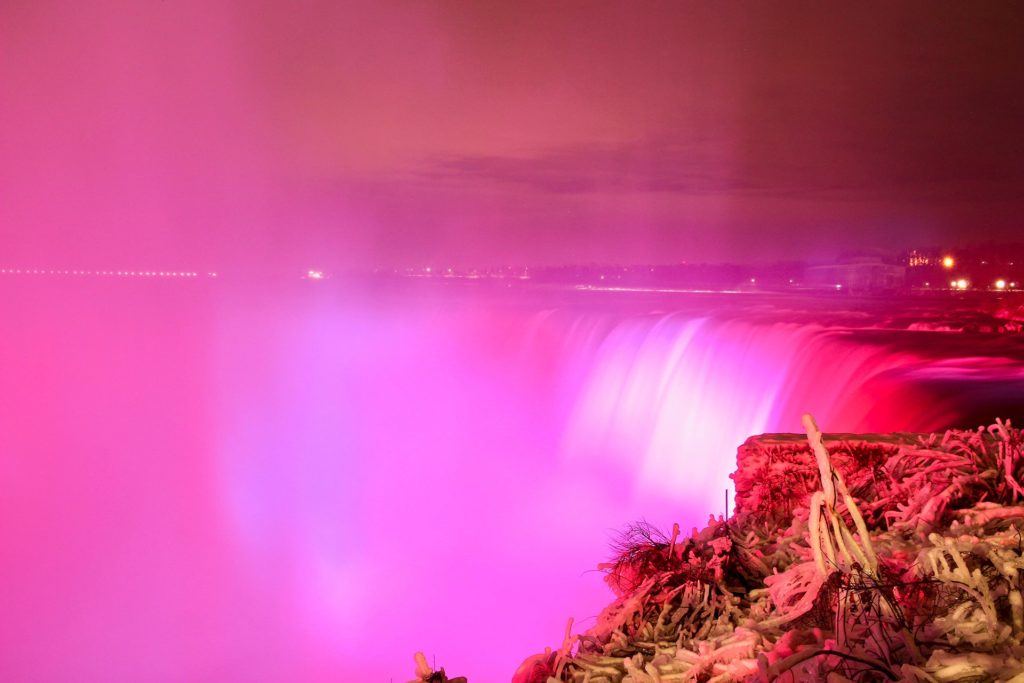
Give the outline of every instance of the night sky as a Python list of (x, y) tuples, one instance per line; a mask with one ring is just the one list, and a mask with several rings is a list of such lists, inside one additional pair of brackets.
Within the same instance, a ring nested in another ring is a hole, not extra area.
[(1024, 5), (1019, 3), (863, 2), (446, 2), (88, 1), (6, 0), (0, 3), (0, 255), (5, 266), (241, 268), (523, 264), (578, 262), (652, 263), (832, 257), (841, 250), (1024, 240)]

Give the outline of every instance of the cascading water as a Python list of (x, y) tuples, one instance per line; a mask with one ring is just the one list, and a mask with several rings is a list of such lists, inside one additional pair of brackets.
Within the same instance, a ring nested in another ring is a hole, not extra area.
[(668, 315), (620, 321), (590, 350), (582, 343), (584, 378), (571, 398), (572, 413), (564, 432), (562, 456), (577, 461), (584, 468), (596, 463), (617, 468), (641, 495), (660, 494), (674, 500), (688, 500), (694, 511), (719, 511), (734, 463), (734, 448), (748, 436), (771, 431), (797, 431), (801, 413), (811, 410), (835, 431), (887, 431), (910, 428), (921, 430), (940, 429), (958, 417), (940, 401), (925, 398), (913, 381), (892, 381), (892, 372), (916, 368), (927, 362), (918, 356), (846, 340), (843, 333), (812, 324), (753, 323), (743, 320)]
[(1021, 394), (1020, 363), (997, 355), (905, 351), (893, 335), (876, 338), (821, 324), (782, 322), (746, 313), (598, 311), (567, 305), (549, 311), (471, 301), (366, 305), (319, 297), (278, 295), (249, 300), (160, 290), (141, 295), (44, 292), (4, 304), (4, 382), (0, 567), (0, 677), (12, 680), (405, 680), (416, 649), (473, 681), (505, 681), (522, 657), (558, 639), (570, 614), (582, 628), (609, 598), (599, 574), (587, 571), (606, 556), (609, 531), (642, 517), (662, 527), (700, 525), (710, 513), (721, 514), (737, 445), (752, 433), (798, 430), (800, 413), (812, 410), (827, 430), (932, 430), (963, 420), (968, 408), (950, 388), (998, 385)]

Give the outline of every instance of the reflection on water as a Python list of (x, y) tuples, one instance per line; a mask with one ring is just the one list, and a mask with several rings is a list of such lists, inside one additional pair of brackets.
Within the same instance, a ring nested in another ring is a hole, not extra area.
[(815, 302), (725, 304), (715, 299), (617, 299), (615, 304), (576, 297), (346, 294), (340, 285), (241, 294), (222, 282), (9, 286), (2, 308), (0, 420), (0, 643), (0, 676), (6, 680), (406, 680), (417, 648), (474, 681), (506, 680), (522, 657), (560, 639), (568, 615), (582, 628), (609, 598), (593, 566), (605, 556), (609, 530), (642, 516), (657, 525), (701, 525), (709, 513), (721, 513), (737, 444), (753, 433), (798, 430), (800, 413), (812, 410), (826, 430), (929, 430), (1013, 415), (1024, 394), (1020, 344), (1014, 339), (873, 329), (883, 312), (842, 316)]

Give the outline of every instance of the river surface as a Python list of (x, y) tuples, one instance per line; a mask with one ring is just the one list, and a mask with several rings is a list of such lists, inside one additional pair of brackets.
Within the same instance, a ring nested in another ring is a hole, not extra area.
[(986, 423), (996, 416), (1024, 419), (1024, 344), (1019, 336), (937, 330), (975, 316), (969, 301), (944, 299), (869, 302), (760, 295), (605, 292), (486, 285), (342, 281), (245, 284), (228, 280), (165, 281), (39, 280), (7, 278), (0, 283), (0, 675), (4, 681), (404, 681), (412, 677), (415, 650), (474, 683), (507, 680), (524, 656), (560, 643), (568, 616), (585, 629), (610, 596), (594, 566), (606, 558), (612, 532), (641, 517), (662, 528), (699, 526), (723, 510), (737, 445), (753, 433), (799, 430), (799, 415), (812, 411), (825, 431), (920, 431)]

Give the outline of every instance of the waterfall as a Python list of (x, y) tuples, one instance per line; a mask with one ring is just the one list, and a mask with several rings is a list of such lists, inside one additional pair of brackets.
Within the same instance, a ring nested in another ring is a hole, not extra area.
[[(506, 680), (524, 655), (559, 641), (569, 615), (584, 629), (610, 596), (594, 566), (606, 558), (610, 532), (642, 517), (662, 528), (701, 526), (709, 514), (721, 514), (738, 444), (754, 433), (799, 430), (799, 415), (811, 410), (826, 431), (931, 430), (1018, 406), (1023, 395), (1019, 344), (933, 332), (851, 329), (794, 314), (774, 315), (710, 303), (657, 311), (641, 306), (593, 307), (571, 299), (543, 310), (524, 301), (501, 299), (376, 300), (307, 291), (235, 294), (152, 283), (147, 289), (29, 290), (0, 304), (4, 319), (0, 514), (3, 542), (0, 672), (5, 679), (200, 680), (211, 677), (257, 680), (406, 680), (416, 649), (473, 681)], [(38, 673), (41, 642), (51, 669)]]

